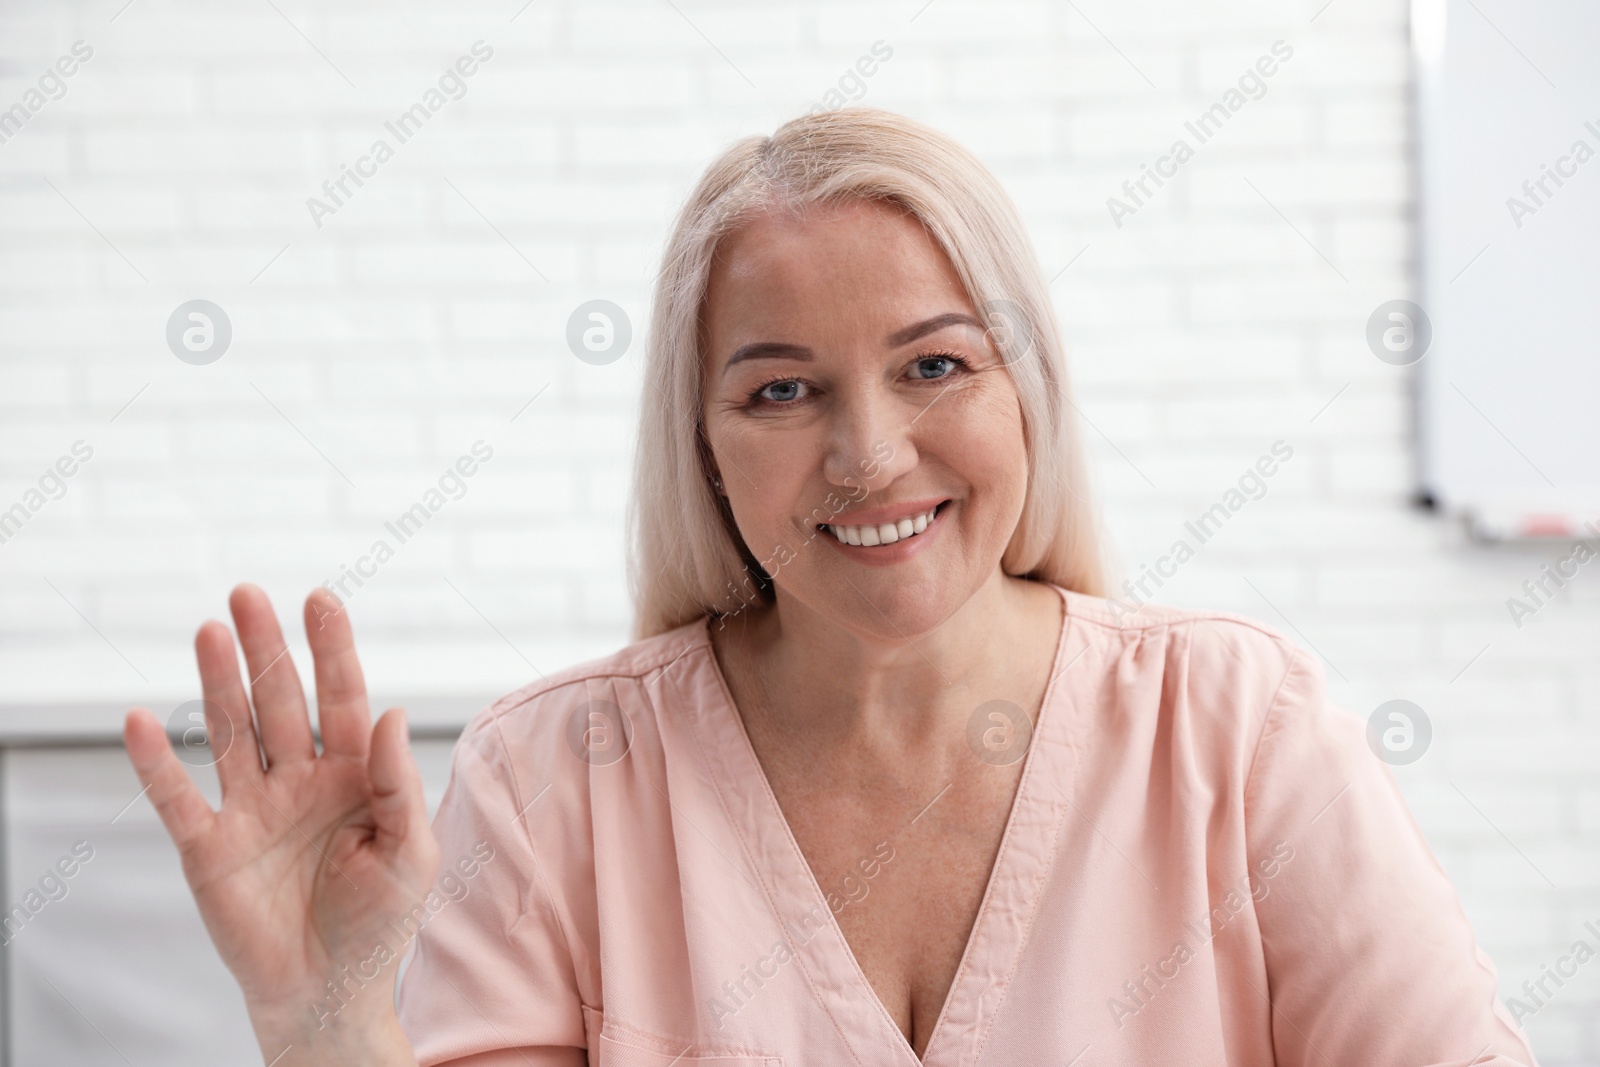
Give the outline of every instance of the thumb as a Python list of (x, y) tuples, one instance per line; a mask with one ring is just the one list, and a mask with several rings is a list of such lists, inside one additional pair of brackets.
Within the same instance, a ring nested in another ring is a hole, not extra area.
[(372, 790), (372, 808), (380, 851), (391, 857), (415, 847), (419, 841), (431, 837), (422, 782), (409, 746), (409, 730), (404, 709), (392, 708), (385, 712), (373, 729), (368, 762), (368, 772)]

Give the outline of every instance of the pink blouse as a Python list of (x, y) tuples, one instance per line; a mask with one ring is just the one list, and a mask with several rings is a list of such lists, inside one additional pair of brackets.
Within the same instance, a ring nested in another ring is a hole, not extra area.
[[(1272, 631), (1239, 616), (1149, 608), (1120, 622), (1105, 601), (1054, 587), (1065, 598), (1066, 622), (994, 868), (952, 986), (920, 1062), (929, 1066), (1285, 1065), (1296, 1067), (1535, 1065), (1528, 1042), (1496, 995), (1496, 975), (1386, 766), (1367, 748), (1363, 722), (1326, 702), (1321, 665)], [(714, 656), (707, 622), (698, 621), (516, 691), (476, 715), (454, 749), (452, 777), (434, 821), (445, 867), (439, 904), (420, 931), (396, 998), (422, 1067), (547, 1065), (916, 1065), (919, 1061), (860, 969), (770, 790)], [(874, 875), (883, 855), (863, 860), (863, 879)]]

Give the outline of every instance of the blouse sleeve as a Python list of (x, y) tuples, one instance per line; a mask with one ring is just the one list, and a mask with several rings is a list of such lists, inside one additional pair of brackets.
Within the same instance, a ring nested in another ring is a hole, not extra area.
[(441, 857), (440, 875), (397, 991), (397, 1012), (421, 1067), (549, 1067), (587, 1064), (585, 1020), (568, 941), (522, 812), (536, 797), (523, 796), (492, 715), (471, 724), (453, 749), (450, 779), (433, 822)]
[(1368, 1067), (1505, 1067), (1536, 1064), (1529, 1045), (1497, 995), (1496, 969), (1477, 943), (1454, 889), (1430, 849), (1389, 768), (1366, 746), (1364, 722), (1327, 702), (1321, 665), (1296, 648), (1262, 727), (1244, 797), (1248, 856), (1277, 856), (1276, 872), (1263, 871), (1264, 896), (1256, 903), (1267, 972), (1276, 1062), (1287, 1067), (1359, 1064)]

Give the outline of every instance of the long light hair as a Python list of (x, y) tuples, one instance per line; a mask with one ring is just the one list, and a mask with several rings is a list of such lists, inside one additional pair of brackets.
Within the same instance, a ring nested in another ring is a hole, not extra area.
[(1058, 327), (1034, 249), (1008, 195), (981, 162), (953, 139), (905, 116), (875, 108), (851, 107), (792, 119), (768, 136), (751, 136), (737, 141), (708, 167), (681, 210), (663, 255), (651, 312), (640, 425), (627, 521), (631, 546), (627, 576), (635, 607), (634, 639), (651, 637), (707, 615), (720, 615), (775, 596), (772, 581), (745, 545), (724, 497), (713, 489), (711, 455), (702, 422), (702, 312), (715, 251), (721, 239), (762, 213), (793, 212), (854, 199), (886, 202), (915, 216), (948, 256), (1012, 376), (1021, 406), (1029, 474), (1024, 508), (1001, 562), (1005, 573), (1050, 581), (1071, 590), (1100, 596), (1104, 583), (1097, 526), (1090, 500)]

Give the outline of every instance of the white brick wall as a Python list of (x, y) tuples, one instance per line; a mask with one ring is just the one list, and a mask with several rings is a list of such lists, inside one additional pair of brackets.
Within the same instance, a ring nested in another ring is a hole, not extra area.
[[(0, 12), (0, 108), (9, 107), (77, 39), (93, 56), (0, 152), (0, 508), (81, 438), (95, 457), (0, 553), (0, 702), (62, 701), (167, 707), (194, 695), (190, 636), (242, 578), (264, 583), (297, 629), (299, 599), (355, 556), (478, 438), (495, 456), (351, 603), (371, 681), (382, 693), (495, 693), (624, 641), (627, 622), (620, 535), (650, 278), (671, 212), (720, 146), (811, 107), (877, 39), (895, 52), (866, 83), (864, 102), (903, 110), (956, 134), (990, 162), (1023, 208), (1048, 275), (1061, 311), (1084, 411), (1108, 528), (1126, 572), (1154, 559), (1277, 438), (1296, 456), (1159, 594), (1164, 601), (1237, 610), (1282, 628), (1326, 656), (1334, 697), (1361, 716), (1392, 696), (1418, 701), (1434, 719), (1434, 750), (1396, 774), (1500, 969), (1508, 997), (1600, 918), (1600, 575), (1586, 571), (1519, 631), (1504, 604), (1556, 549), (1470, 547), (1454, 526), (1413, 510), (1408, 372), (1373, 359), (1362, 340), (1365, 318), (1380, 301), (1415, 294), (1408, 43), (1404, 0), (1194, 0), (732, 4), (545, 0), (433, 5), (204, 4), (194, 0), (112, 0)], [(1114, 228), (1104, 204), (1280, 38), (1295, 54), (1146, 206)], [(452, 100), (319, 230), (304, 205), (479, 38), (495, 51)], [(1600, 1064), (1600, 965), (1591, 966), (1528, 1023), (1545, 1065)], [(579, 363), (562, 342), (567, 314), (590, 298), (613, 299), (633, 316), (635, 348), (610, 367)], [(163, 341), (171, 310), (200, 296), (222, 305), (234, 324), (231, 350), (209, 367), (179, 363)]]

